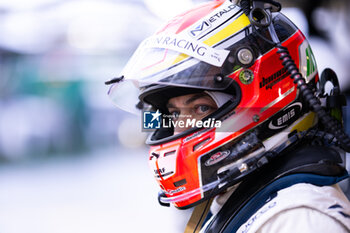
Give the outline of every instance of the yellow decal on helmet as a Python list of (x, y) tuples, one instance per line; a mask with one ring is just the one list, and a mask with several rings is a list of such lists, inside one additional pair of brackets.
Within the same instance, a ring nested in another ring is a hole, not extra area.
[(234, 21), (228, 25), (223, 29), (208, 39), (203, 42), (203, 43), (208, 45), (211, 46), (229, 37), (238, 32), (249, 25), (250, 25), (250, 22), (248, 18), (245, 14), (243, 14)]
[(307, 130), (313, 126), (317, 123), (317, 118), (315, 113), (313, 112), (309, 112), (311, 113), (307, 113), (292, 129), (291, 130), (292, 133), (295, 129), (296, 130), (299, 132)]
[[(248, 17), (244, 14), (243, 14), (235, 20), (217, 33), (212, 36), (209, 38), (203, 41), (203, 43), (207, 45), (212, 46), (222, 41), (245, 28), (246, 27), (250, 25), (250, 22)], [(184, 54), (180, 54), (174, 61), (172, 64), (176, 64), (180, 62), (189, 57), (188, 55)]]

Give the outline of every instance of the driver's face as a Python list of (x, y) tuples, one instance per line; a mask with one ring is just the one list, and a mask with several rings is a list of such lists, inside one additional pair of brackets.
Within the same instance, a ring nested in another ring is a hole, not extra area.
[[(167, 107), (169, 112), (173, 117), (173, 121), (177, 121), (181, 120), (186, 122), (187, 119), (191, 119), (200, 120), (212, 113), (218, 108), (214, 100), (208, 95), (204, 93), (197, 93), (195, 94), (190, 94), (172, 98), (168, 100)], [(184, 131), (189, 128), (180, 127), (177, 124), (174, 130), (174, 135)]]

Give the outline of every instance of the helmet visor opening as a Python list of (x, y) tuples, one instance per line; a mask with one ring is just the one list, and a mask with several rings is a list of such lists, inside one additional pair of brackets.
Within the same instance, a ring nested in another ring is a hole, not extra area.
[[(227, 73), (227, 65), (224, 64), (224, 68), (220, 67), (216, 67), (206, 63), (197, 61), (195, 64), (183, 70), (177, 70), (176, 72), (170, 71), (170, 68), (159, 73), (143, 78), (139, 77), (131, 78), (127, 76), (121, 81), (110, 87), (109, 95), (113, 103), (118, 107), (129, 112), (139, 114), (141, 110), (136, 107), (139, 102), (142, 101), (146, 104), (143, 109), (149, 108), (149, 104), (153, 104), (148, 98), (150, 94), (155, 95), (158, 90), (162, 90), (165, 88), (179, 87), (187, 90), (191, 89), (192, 92), (208, 90), (206, 91), (220, 91), (227, 92), (233, 80), (225, 76), (229, 73)], [(190, 59), (189, 62), (197, 59)], [(154, 106), (158, 108), (160, 106)]]

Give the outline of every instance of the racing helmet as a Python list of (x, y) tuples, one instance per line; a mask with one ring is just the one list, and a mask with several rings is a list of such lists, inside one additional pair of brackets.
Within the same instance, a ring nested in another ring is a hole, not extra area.
[[(142, 109), (143, 116), (150, 111), (156, 112), (160, 120), (146, 142), (150, 146), (149, 163), (151, 170), (161, 189), (159, 196), (160, 203), (171, 203), (180, 208), (188, 208), (212, 197), (243, 180), (246, 176), (267, 162), (265, 154), (272, 151), (279, 152), (291, 144), (291, 136), (315, 126), (318, 119), (302, 99), (299, 92), (288, 71), (282, 64), (266, 27), (255, 28), (237, 1), (217, 0), (200, 5), (170, 20), (153, 35), (142, 42), (123, 70), (116, 83), (111, 86), (109, 94), (113, 102), (119, 107), (132, 112), (138, 112), (137, 108)], [(174, 127), (165, 124), (160, 113), (165, 117), (167, 113), (166, 102), (173, 97), (202, 92), (217, 92), (224, 93), (230, 97), (215, 111), (201, 121), (211, 121), (215, 123), (195, 125), (180, 133), (174, 135)], [(282, 13), (276, 12), (272, 14), (272, 23), (281, 42), (289, 51), (291, 57), (295, 62), (311, 88), (315, 88), (318, 80), (318, 73), (315, 60), (309, 44), (302, 32)]]

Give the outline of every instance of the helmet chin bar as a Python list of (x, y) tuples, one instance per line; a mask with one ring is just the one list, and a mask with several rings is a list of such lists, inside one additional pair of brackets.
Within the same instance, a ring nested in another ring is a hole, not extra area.
[[(214, 195), (215, 195), (240, 182), (245, 177), (254, 171), (268, 163), (274, 157), (280, 154), (284, 150), (292, 144), (296, 142), (305, 135), (307, 131), (296, 133), (290, 136), (287, 136), (285, 140), (280, 140), (280, 143), (271, 150), (258, 139), (255, 132), (253, 132), (247, 136), (242, 138), (238, 145), (233, 148), (230, 153), (230, 156), (235, 157), (259, 145), (259, 147), (242, 158), (220, 168), (217, 172), (217, 180), (185, 193), (169, 197), (168, 198), (163, 191), (158, 192), (158, 201), (163, 206), (170, 206), (170, 203), (175, 203), (188, 200), (198, 195), (202, 195), (206, 192), (210, 191)], [(251, 142), (245, 142), (246, 138), (250, 138)]]
[(219, 186), (220, 182), (220, 180), (215, 180), (217, 181), (212, 182), (201, 187), (197, 189), (195, 189), (183, 194), (171, 197), (165, 197), (167, 196), (161, 194), (165, 193), (162, 191), (160, 192), (159, 197), (159, 203), (160, 201), (161, 205), (165, 205), (171, 203), (185, 201), (193, 197), (208, 191), (213, 190)]

